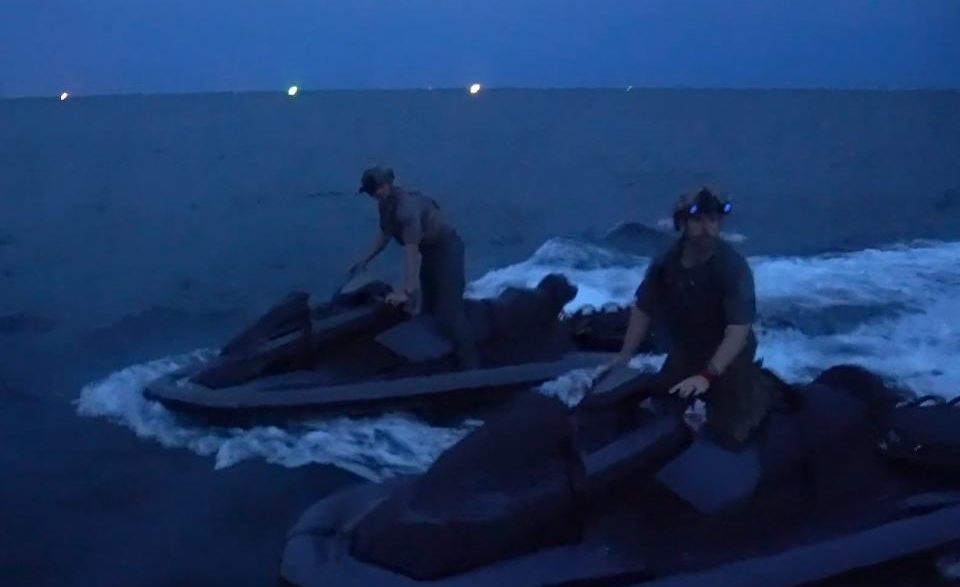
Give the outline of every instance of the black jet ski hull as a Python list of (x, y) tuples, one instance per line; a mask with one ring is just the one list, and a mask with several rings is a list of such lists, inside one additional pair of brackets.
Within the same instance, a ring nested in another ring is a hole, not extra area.
[[(549, 585), (559, 587), (756, 585), (788, 587), (822, 580), (960, 545), (960, 487), (954, 478), (922, 469), (901, 469), (876, 450), (872, 396), (823, 385), (827, 378), (803, 388), (802, 407), (772, 415), (769, 430), (750, 447), (718, 460), (700, 445), (710, 437), (702, 432), (685, 441), (677, 432), (678, 413), (647, 407), (637, 422), (619, 430), (615, 438), (596, 442), (598, 419), (584, 414), (586, 401), (569, 413), (580, 450), (579, 468), (540, 465), (569, 461), (553, 438), (563, 438), (564, 418), (546, 414), (554, 408), (529, 401), (492, 420), (446, 452), (426, 473), (385, 487), (369, 486), (326, 499), (309, 510), (287, 537), (280, 573), (285, 584), (296, 586), (370, 584), (393, 586)], [(559, 504), (549, 512), (579, 521), (581, 532), (563, 542), (529, 532), (529, 506), (539, 512), (545, 503)], [(720, 484), (724, 476), (738, 476), (753, 466), (762, 466), (763, 475), (750, 483), (753, 489)], [(619, 381), (604, 393), (623, 405), (631, 404), (630, 381)], [(693, 478), (719, 495), (706, 505), (688, 485)], [(583, 500), (541, 491), (566, 481)], [(840, 373), (840, 382), (850, 383), (849, 373)], [(522, 442), (525, 428), (531, 441)], [(538, 442), (545, 448), (527, 450)], [(591, 407), (603, 413), (603, 403)]]
[(186, 372), (157, 379), (146, 387), (144, 395), (175, 410), (221, 418), (255, 413), (300, 416), (333, 413), (355, 415), (378, 412), (390, 409), (433, 409), (486, 404), (504, 399), (509, 393), (526, 389), (557, 377), (574, 369), (594, 367), (600, 364), (605, 355), (586, 353), (571, 353), (556, 361), (515, 365), (494, 368), (442, 373), (391, 380), (376, 380), (340, 385), (316, 385), (317, 374), (307, 371), (257, 379), (253, 382), (224, 389), (213, 389), (194, 383)]
[(776, 554), (734, 561), (693, 572), (658, 577), (642, 560), (619, 556), (605, 546), (602, 540), (588, 540), (581, 544), (547, 549), (442, 579), (418, 581), (357, 559), (351, 555), (348, 535), (358, 520), (386, 499), (402, 482), (382, 486), (368, 485), (339, 494), (315, 504), (288, 535), (280, 569), (281, 585), (293, 587), (345, 587), (355, 585), (376, 585), (384, 587), (408, 587), (430, 585), (441, 587), (476, 587), (493, 585), (571, 587), (605, 586), (658, 587), (790, 587), (818, 581), (960, 543), (960, 494), (948, 494), (934, 507), (922, 505), (923, 501), (938, 501), (940, 495), (916, 496), (913, 500), (922, 503), (904, 517), (814, 543), (797, 545)]
[[(421, 582), (356, 559), (351, 555), (348, 534), (357, 519), (370, 511), (388, 497), (392, 491), (400, 488), (400, 482), (383, 486), (369, 485), (348, 491), (317, 503), (305, 513), (297, 527), (288, 535), (282, 558), (280, 573), (281, 585), (301, 587), (353, 587), (359, 585), (390, 587), (409, 587), (427, 585), (450, 587), (487, 587), (494, 585), (517, 587), (537, 587), (574, 579), (582, 579), (622, 572), (624, 563), (610, 554), (602, 544), (566, 546), (560, 546), (440, 580)], [(641, 575), (643, 571), (635, 571), (634, 579)]]
[(524, 390), (578, 368), (595, 367), (606, 359), (606, 355), (582, 353), (557, 318), (562, 308), (576, 294), (576, 288), (560, 275), (547, 275), (534, 289), (509, 288), (493, 299), (467, 301), (468, 316), (476, 333), (482, 369), (455, 372), (452, 347), (429, 316), (411, 317), (379, 300), (390, 286), (376, 282), (312, 308), (307, 293), (292, 293), (269, 309), (263, 316), (227, 342), (214, 359), (159, 378), (147, 384), (144, 395), (175, 410), (221, 423), (257, 423), (265, 419), (315, 416), (321, 414), (360, 415), (394, 409), (425, 411), (442, 416), (465, 409), (495, 404), (514, 391)]
[[(682, 574), (638, 584), (647, 587), (710, 587), (721, 585), (728, 587), (790, 587), (819, 581), (860, 569), (867, 568), (960, 542), (960, 493), (948, 497), (948, 505), (930, 513), (921, 513), (814, 544), (799, 546), (774, 555), (730, 563), (696, 573)], [(917, 496), (921, 502), (924, 496)]]

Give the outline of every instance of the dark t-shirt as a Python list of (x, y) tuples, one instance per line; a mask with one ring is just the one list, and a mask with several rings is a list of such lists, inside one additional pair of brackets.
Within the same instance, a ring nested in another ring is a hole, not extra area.
[[(724, 336), (726, 327), (735, 324), (752, 324), (756, 316), (756, 306), (753, 274), (745, 258), (728, 243), (721, 241), (713, 255), (705, 262), (687, 269), (681, 265), (682, 244), (679, 240), (663, 254), (651, 262), (643, 281), (636, 291), (635, 302), (637, 307), (665, 329), (670, 355), (699, 364), (706, 364), (718, 347)], [(751, 331), (747, 347), (752, 353), (756, 346), (755, 334)]]
[(431, 245), (454, 231), (441, 214), (438, 205), (434, 200), (416, 192), (409, 192), (395, 187), (391, 194), (379, 202), (378, 206), (380, 227), (382, 232), (397, 240), (401, 245), (410, 244)]

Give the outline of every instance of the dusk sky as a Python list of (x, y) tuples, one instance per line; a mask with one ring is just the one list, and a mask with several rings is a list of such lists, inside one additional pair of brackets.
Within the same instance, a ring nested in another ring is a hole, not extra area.
[(305, 89), (463, 87), (476, 80), (490, 87), (719, 87), (960, 88), (960, 0), (348, 0), (0, 0), (0, 96), (55, 95), (66, 89), (75, 94), (279, 90), (296, 83)]

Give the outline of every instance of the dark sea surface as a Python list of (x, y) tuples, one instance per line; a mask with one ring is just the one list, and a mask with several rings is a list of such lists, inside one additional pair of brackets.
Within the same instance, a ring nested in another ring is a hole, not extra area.
[[(5, 585), (110, 586), (273, 585), (283, 534), (307, 505), (342, 486), (422, 469), (476, 422), (442, 429), (398, 413), (361, 420), (333, 419), (276, 429), (220, 430), (183, 422), (139, 397), (143, 384), (198, 351), (211, 349), (289, 290), (303, 288), (326, 297), (352, 259), (371, 243), (376, 225), (372, 202), (353, 194), (361, 169), (375, 161), (391, 164), (401, 183), (435, 195), (467, 240), (470, 296), (493, 295), (506, 285), (533, 284), (548, 271), (564, 271), (581, 289), (573, 306), (628, 300), (650, 257), (672, 236), (663, 222), (677, 193), (705, 183), (718, 187), (736, 202), (726, 233), (754, 264), (760, 310), (761, 356), (786, 377), (801, 381), (833, 363), (856, 361), (925, 392), (960, 395), (960, 146), (960, 93), (953, 92), (635, 91), (493, 91), (473, 97), (455, 92), (334, 92), (299, 95), (237, 94), (0, 101), (0, 580)], [(374, 270), (395, 278), (400, 256), (394, 246)]]

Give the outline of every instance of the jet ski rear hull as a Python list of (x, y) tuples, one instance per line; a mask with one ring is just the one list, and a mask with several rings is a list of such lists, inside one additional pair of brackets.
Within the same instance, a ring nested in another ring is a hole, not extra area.
[(314, 505), (304, 516), (287, 538), (280, 570), (281, 584), (302, 587), (353, 587), (359, 585), (375, 585), (385, 587), (410, 587), (424, 585), (435, 585), (445, 587), (487, 587), (494, 585), (517, 587), (537, 587), (574, 578), (588, 579), (593, 576), (621, 572), (624, 562), (613, 556), (601, 545), (556, 547), (437, 581), (420, 582), (358, 560), (350, 555), (348, 533), (359, 518), (381, 503), (400, 483), (394, 483), (383, 486), (368, 485), (333, 496)]
[(334, 496), (330, 501), (321, 501), (308, 511), (288, 537), (280, 568), (281, 584), (299, 587), (369, 585), (388, 587), (409, 587), (427, 585), (439, 587), (468, 587), (489, 585), (579, 587), (612, 585), (638, 587), (754, 587), (790, 587), (830, 578), (960, 542), (960, 500), (955, 496), (953, 504), (851, 532), (810, 544), (800, 544), (775, 554), (731, 562), (695, 572), (657, 577), (641, 560), (625, 558), (604, 547), (601, 540), (588, 541), (580, 545), (552, 548), (439, 580), (419, 581), (358, 560), (350, 554), (348, 536), (355, 519), (341, 520), (342, 524), (316, 524), (319, 517), (345, 507), (344, 498), (353, 498), (352, 511), (357, 518), (380, 503), (396, 486), (364, 486), (352, 494)]

